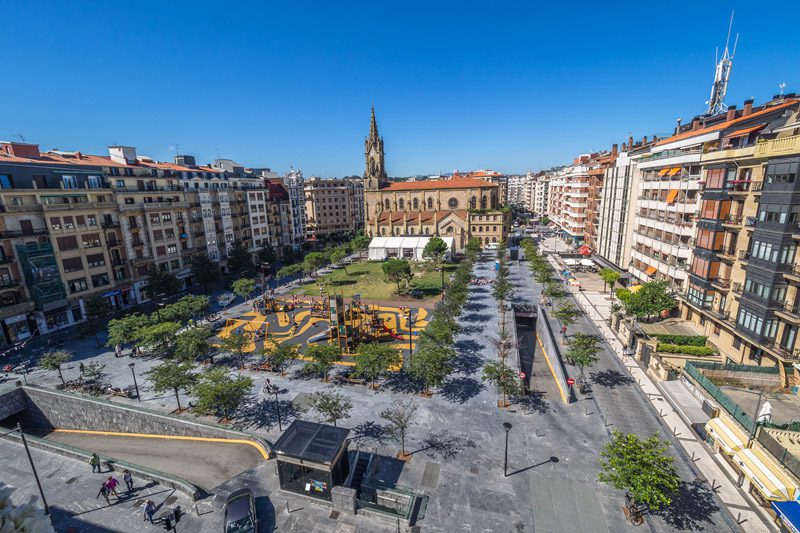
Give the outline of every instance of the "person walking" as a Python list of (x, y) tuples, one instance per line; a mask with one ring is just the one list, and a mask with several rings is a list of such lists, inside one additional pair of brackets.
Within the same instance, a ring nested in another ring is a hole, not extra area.
[(126, 468), (123, 472), (123, 479), (126, 485), (127, 489), (128, 492), (133, 491), (134, 487), (132, 476), (131, 472), (127, 469)]
[(153, 518), (154, 512), (155, 514), (156, 509), (155, 505), (153, 501), (148, 499), (145, 503), (143, 507), (144, 521), (148, 521), (152, 524), (154, 523)]
[(100, 473), (101, 471), (101, 467), (100, 469), (101, 462), (99, 456), (95, 453), (94, 452), (89, 460), (89, 463), (92, 467), (92, 472), (95, 473), (95, 472)]
[(96, 494), (96, 499), (102, 495), (107, 503), (107, 504), (111, 505), (110, 504), (109, 494), (110, 492), (106, 483), (103, 483), (101, 486), (99, 491), (97, 495)]
[(108, 476), (108, 478), (105, 484), (109, 491), (109, 492), (114, 494), (118, 499), (120, 498), (116, 490), (116, 488), (118, 485), (118, 481), (112, 476)]
[(85, 371), (85, 368), (84, 363), (81, 362), (79, 365), (79, 367), (80, 375), (83, 376)]

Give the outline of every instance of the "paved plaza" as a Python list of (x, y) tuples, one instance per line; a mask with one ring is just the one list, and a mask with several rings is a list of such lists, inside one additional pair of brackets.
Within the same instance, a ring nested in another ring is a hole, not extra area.
[[(498, 309), (489, 285), (471, 286), (456, 342), (455, 370), (431, 398), (421, 397), (401, 373), (384, 382), (378, 392), (361, 385), (343, 385), (301, 375), (299, 362), (284, 375), (246, 371), (255, 380), (254, 395), (241, 410), (233, 425), (275, 441), (280, 434), (274, 397), (265, 397), (261, 391), (268, 378), (282, 390), (279, 397), (283, 428), (295, 417), (314, 419), (315, 414), (307, 410), (309, 394), (322, 390), (336, 390), (353, 400), (353, 412), (338, 425), (351, 428), (351, 448), (372, 451), (386, 457), (396, 485), (410, 488), (427, 496), (427, 506), (418, 524), (422, 531), (441, 532), (463, 531), (480, 533), (585, 531), (612, 532), (637, 530), (625, 522), (621, 509), (624, 502), (622, 493), (596, 481), (599, 451), (613, 429), (647, 436), (655, 434), (675, 442), (674, 436), (620, 360), (606, 346), (591, 371), (592, 393), (567, 406), (560, 400), (538, 352), (534, 354), (534, 390), (525, 400), (506, 409), (497, 409), (497, 391), (480, 380), (483, 365), (497, 357), (491, 340), (498, 335)], [(196, 531), (213, 531), (220, 523), (221, 497), (245, 484), (253, 489), (265, 520), (261, 531), (396, 531), (396, 524), (362, 516), (333, 518), (327, 508), (278, 491), (274, 465), (270, 460), (229, 479), (221, 473), (213, 498), (201, 502)], [(687, 530), (720, 531), (759, 531), (756, 524), (738, 527), (732, 515), (722, 509), (720, 501), (681, 446), (671, 447), (683, 484), (671, 510), (646, 517), (651, 530), (659, 532)], [(419, 407), (415, 425), (407, 432), (406, 449), (412, 452), (411, 460), (403, 464), (390, 460), (400, 449), (379, 413), (397, 399), (412, 399)], [(94, 480), (83, 466), (39, 453), (45, 462), (64, 470), (52, 476), (50, 486), (60, 499), (73, 490), (83, 501), (94, 497)], [(100, 509), (79, 516), (82, 521), (120, 531), (145, 531), (131, 504), (124, 504), (125, 513)], [(90, 348), (79, 356), (106, 362), (110, 381), (117, 387), (133, 383), (127, 357), (115, 358), (111, 352)], [(526, 264), (511, 264), (516, 302), (539, 302), (539, 291)], [(174, 395), (153, 395), (144, 379), (138, 378), (145, 407), (171, 412), (176, 408)], [(495, 261), (488, 253), (475, 265), (475, 277), (493, 278)], [(52, 386), (59, 382), (56, 373), (37, 371), (27, 377), (34, 384)], [(514, 425), (509, 434), (508, 477), (503, 473), (504, 432), (502, 424), (507, 421)], [(20, 462), (9, 481), (26, 484), (32, 494), (25, 463)], [(570, 331), (599, 332), (586, 316), (570, 327)], [(136, 359), (136, 374), (158, 363), (154, 360)], [(76, 372), (77, 360), (64, 372), (68, 380)], [(248, 311), (241, 306), (230, 311), (230, 316)], [(63, 504), (66, 514), (79, 509)]]

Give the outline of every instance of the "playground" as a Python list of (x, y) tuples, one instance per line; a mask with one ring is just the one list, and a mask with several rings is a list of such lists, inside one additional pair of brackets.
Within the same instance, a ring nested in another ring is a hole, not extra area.
[[(314, 298), (288, 295), (284, 297), (263, 296), (253, 301), (252, 310), (236, 318), (228, 319), (217, 335), (222, 340), (236, 333), (244, 334), (250, 341), (244, 350), (244, 354), (262, 354), (265, 347), (284, 343), (297, 346), (301, 360), (308, 345), (328, 343), (339, 346), (342, 352), (341, 360), (336, 364), (344, 366), (354, 366), (353, 356), (359, 344), (369, 342), (384, 342), (396, 347), (404, 359), (415, 346), (417, 338), (427, 325), (428, 311), (423, 308), (397, 307), (363, 303), (357, 298), (345, 298), (341, 294)], [(261, 361), (252, 365), (256, 369), (269, 370), (267, 363)]]

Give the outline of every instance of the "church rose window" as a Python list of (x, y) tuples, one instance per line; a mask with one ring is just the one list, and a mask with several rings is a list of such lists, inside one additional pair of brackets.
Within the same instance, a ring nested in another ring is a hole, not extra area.
[(458, 201), (456, 198), (452, 197), (448, 200), (448, 206), (452, 209), (456, 209), (458, 206)]

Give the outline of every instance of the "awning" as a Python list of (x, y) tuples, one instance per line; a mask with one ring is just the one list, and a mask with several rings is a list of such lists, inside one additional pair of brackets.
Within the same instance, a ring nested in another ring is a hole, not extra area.
[(800, 489), (795, 481), (787, 474), (773, 460), (769, 458), (767, 453), (756, 447), (741, 450), (734, 455), (734, 460), (745, 475), (767, 500), (776, 501), (793, 500)]
[(667, 204), (673, 204), (675, 201), (679, 193), (679, 189), (671, 189), (668, 194), (666, 200)]
[(667, 168), (664, 168), (659, 171), (658, 176), (663, 176), (671, 169)]
[(796, 501), (787, 501), (785, 502), (772, 502), (771, 504), (776, 513), (788, 530), (793, 533), (800, 533), (800, 502)]
[(578, 265), (578, 261), (576, 259), (566, 258), (568, 259), (564, 259), (564, 264), (570, 266), (574, 266)]
[(725, 135), (725, 138), (732, 138), (744, 136), (763, 129), (767, 125), (764, 123), (753, 126), (737, 130), (729, 134)]
[(738, 426), (724, 418), (718, 417), (708, 421), (705, 426), (706, 432), (712, 435), (723, 451), (729, 455), (733, 455), (745, 447), (747, 437)]
[(583, 258), (580, 260), (580, 264), (583, 266), (590, 267), (595, 266), (595, 263), (591, 259)]
[(645, 271), (645, 274), (651, 276), (656, 272), (657, 272), (657, 268), (653, 266), (649, 266)]
[(589, 247), (585, 245), (581, 245), (581, 246), (577, 248), (577, 252), (582, 255), (591, 255), (592, 251), (593, 250)]
[(642, 285), (636, 284), (638, 285), (631, 285), (628, 290), (632, 293), (634, 293), (638, 291), (642, 288)]
[(675, 168), (671, 168), (669, 172), (669, 176), (674, 176), (677, 174), (681, 171), (681, 167), (673, 167)]

